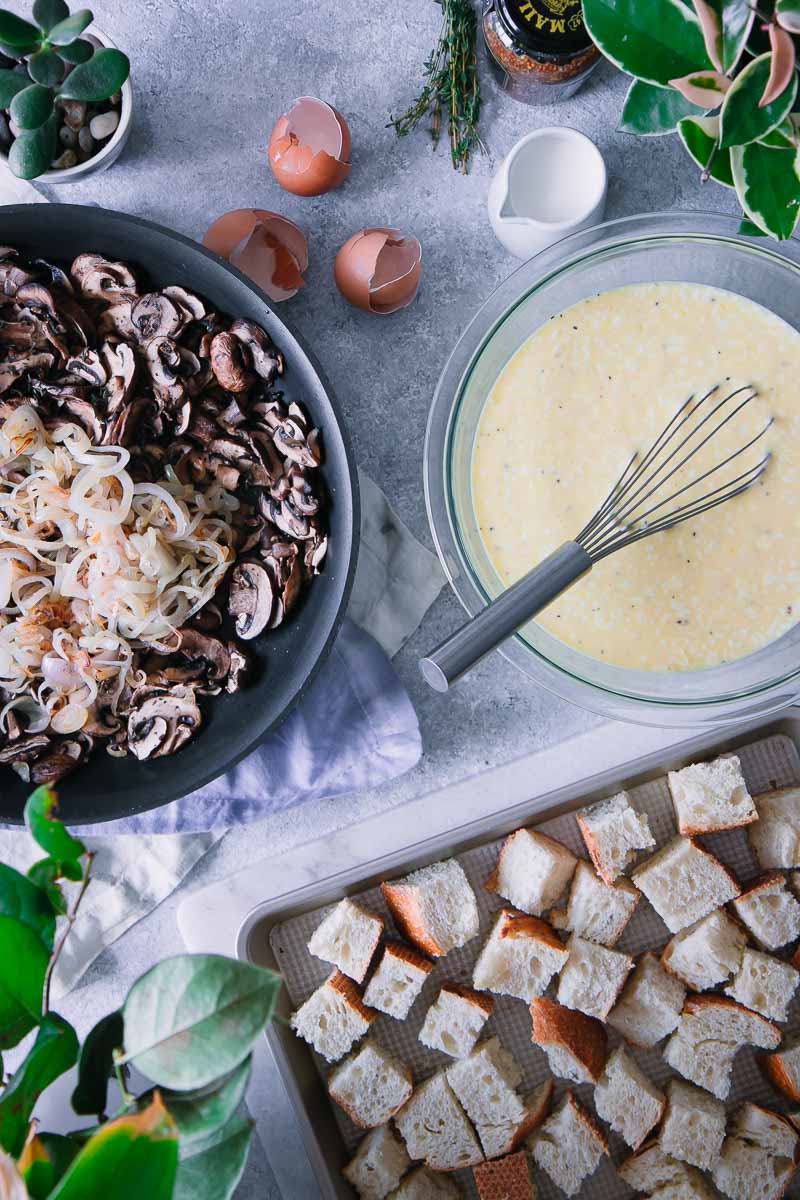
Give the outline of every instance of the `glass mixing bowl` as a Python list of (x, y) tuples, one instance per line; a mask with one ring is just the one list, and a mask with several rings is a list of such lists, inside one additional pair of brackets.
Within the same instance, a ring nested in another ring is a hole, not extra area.
[[(733, 291), (768, 308), (794, 326), (800, 328), (800, 241), (781, 244), (738, 236), (738, 220), (729, 216), (699, 213), (656, 213), (618, 220), (572, 235), (537, 255), (511, 275), (486, 302), (460, 338), (440, 378), (428, 423), (424, 464), (426, 500), (434, 541), (451, 585), (470, 616), (476, 613), (504, 588), (483, 546), (474, 510), (471, 483), (474, 442), (483, 406), (503, 367), (532, 333), (552, 316), (592, 294), (628, 284), (671, 280), (702, 283)], [(662, 726), (710, 726), (766, 714), (792, 703), (800, 694), (800, 624), (763, 649), (719, 667), (691, 672), (656, 672), (629, 670), (590, 658), (531, 622), (501, 648), (500, 653), (547, 689), (579, 705), (612, 718)]]

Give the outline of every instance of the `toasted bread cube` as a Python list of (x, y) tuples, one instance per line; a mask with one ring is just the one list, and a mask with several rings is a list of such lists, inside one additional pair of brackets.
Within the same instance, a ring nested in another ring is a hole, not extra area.
[(740, 760), (736, 755), (721, 757), (711, 762), (694, 764), (667, 775), (680, 833), (689, 836), (730, 829), (751, 824), (759, 819), (756, 808), (741, 770)]
[(463, 946), (479, 933), (479, 919), (475, 895), (460, 864), (452, 859), (422, 868), (402, 879), (380, 884), (382, 893), (400, 930), (425, 953), (435, 957), (444, 956), (452, 950)]
[(448, 1083), (444, 1072), (438, 1072), (416, 1088), (410, 1099), (395, 1117), (395, 1121), (412, 1159), (422, 1160), (433, 1170), (449, 1171), (475, 1165), (483, 1160), (483, 1155), (472, 1127), (457, 1100)]
[(794, 1103), (800, 1104), (800, 1041), (795, 1039), (788, 1042), (775, 1053), (765, 1055), (762, 1060), (762, 1066), (773, 1085)]
[(368, 1129), (386, 1123), (408, 1100), (413, 1090), (412, 1075), (408, 1067), (398, 1059), (394, 1057), (373, 1039), (368, 1039), (361, 1047), (335, 1068), (328, 1080), (328, 1090), (333, 1100), (346, 1111), (355, 1124)]
[(664, 1058), (679, 1074), (723, 1100), (728, 1097), (733, 1062), (737, 1051), (742, 1045), (751, 1044), (764, 1049), (776, 1049), (781, 1039), (780, 1029), (764, 1017), (726, 997), (710, 995), (697, 995), (687, 997), (678, 1027), (664, 1050)]
[(610, 885), (639, 857), (639, 852), (656, 847), (656, 842), (650, 830), (647, 816), (635, 810), (627, 793), (623, 791), (612, 797), (581, 810), (576, 818), (587, 849), (598, 873), (606, 884)]
[(761, 952), (746, 948), (738, 971), (730, 985), (724, 989), (726, 993), (750, 1009), (776, 1022), (785, 1022), (788, 1018), (789, 1005), (800, 981), (800, 972), (787, 963)]
[(632, 1045), (644, 1048), (653, 1047), (676, 1028), (679, 1022), (686, 992), (681, 982), (664, 969), (654, 954), (647, 952), (640, 958), (617, 1003), (608, 1015), (608, 1023), (625, 1037)]
[(467, 1059), (460, 1060), (447, 1069), (448, 1082), (478, 1133), (486, 1158), (495, 1158), (515, 1150), (544, 1119), (548, 1110), (553, 1088), (552, 1081), (548, 1081), (524, 1100), (515, 1091), (521, 1080), (521, 1073), (513, 1058), (500, 1044), (497, 1038), (491, 1038), (479, 1045)]
[(534, 1000), (531, 1005), (532, 1027), (532, 1042), (545, 1051), (552, 1074), (576, 1083), (590, 1082), (596, 1084), (601, 1077), (606, 1057), (607, 1037), (605, 1029), (600, 1021), (542, 997)]
[(448, 1175), (430, 1171), (426, 1166), (419, 1166), (404, 1177), (399, 1187), (391, 1193), (388, 1200), (441, 1200), (445, 1198), (455, 1200), (463, 1195), (462, 1191)]
[(676, 1079), (671, 1079), (667, 1086), (667, 1107), (660, 1135), (660, 1143), (662, 1151), (673, 1158), (686, 1162), (701, 1169), (710, 1169), (716, 1160), (725, 1137), (726, 1115), (724, 1105), (705, 1091)]
[(383, 931), (384, 921), (348, 898), (343, 898), (328, 914), (314, 932), (308, 943), (308, 949), (311, 954), (331, 963), (344, 974), (360, 983), (364, 980)]
[(791, 1122), (779, 1114), (755, 1104), (745, 1102), (737, 1112), (732, 1122), (730, 1135), (726, 1140), (713, 1174), (717, 1188), (732, 1200), (781, 1200), (795, 1170), (798, 1157), (798, 1134)]
[(356, 1041), (365, 1035), (377, 1014), (363, 1004), (360, 993), (354, 983), (340, 972), (334, 971), (330, 977), (319, 987), (291, 1017), (290, 1025), (298, 1035), (314, 1047), (317, 1052), (329, 1062), (336, 1062), (348, 1052)]
[(720, 861), (689, 838), (675, 837), (633, 873), (633, 881), (644, 894), (672, 933), (678, 932), (739, 895), (739, 885), (731, 873)]
[(442, 986), (438, 997), (428, 1010), (418, 1037), (422, 1044), (457, 1058), (464, 1058), (472, 1052), (486, 1022), (492, 1014), (494, 1002), (490, 997), (466, 987), (452, 983), (447, 983)]
[(600, 1128), (571, 1092), (567, 1092), (558, 1108), (531, 1137), (528, 1143), (535, 1161), (567, 1196), (577, 1195), (586, 1179), (595, 1172), (603, 1155), (608, 1154), (608, 1144)]
[(712, 1190), (697, 1170), (666, 1154), (658, 1141), (652, 1141), (621, 1163), (617, 1173), (636, 1192), (645, 1193), (655, 1200), (715, 1200)]
[(487, 1162), (473, 1168), (473, 1175), (480, 1200), (536, 1200), (536, 1191), (533, 1184), (525, 1151), (519, 1151), (499, 1161)]
[(404, 1020), (421, 991), (428, 976), (433, 969), (433, 963), (415, 950), (399, 942), (387, 942), (375, 972), (369, 982), (364, 994), (364, 1000), (367, 1005), (399, 1020)]
[(785, 874), (774, 872), (764, 876), (731, 903), (739, 918), (759, 945), (766, 950), (776, 950), (800, 938), (800, 904), (792, 892), (788, 889)]
[(617, 1000), (634, 963), (629, 955), (585, 940), (573, 934), (568, 943), (569, 957), (560, 975), (557, 997), (559, 1003), (604, 1021)]
[(752, 1102), (746, 1101), (739, 1106), (732, 1121), (730, 1131), (732, 1135), (749, 1141), (758, 1146), (766, 1152), (777, 1157), (784, 1157), (794, 1160), (800, 1147), (800, 1138), (794, 1119)]
[(673, 937), (662, 952), (661, 961), (665, 967), (690, 989), (697, 991), (707, 990), (727, 981), (738, 971), (746, 942), (746, 936), (742, 928), (721, 909), (717, 909), (701, 920)]
[(473, 973), (473, 982), (476, 988), (513, 996), (528, 1002), (544, 993), (550, 981), (566, 962), (569, 952), (548, 924), (538, 918), (508, 909), (501, 910), (476, 962)]
[(517, 909), (529, 914), (539, 916), (558, 901), (570, 881), (577, 862), (576, 857), (561, 843), (547, 836), (529, 829), (520, 829), (507, 837), (502, 847), (496, 869), (487, 881), (486, 888), (503, 896)]
[(611, 948), (618, 941), (633, 914), (641, 894), (627, 879), (623, 879), (611, 886), (607, 885), (586, 862), (579, 860), (573, 878), (566, 910), (552, 910), (549, 919), (556, 928), (568, 930), (586, 939)]
[(639, 1147), (653, 1128), (660, 1120), (664, 1110), (665, 1096), (648, 1078), (623, 1047), (618, 1047), (609, 1057), (594, 1093), (595, 1107), (599, 1116), (635, 1150)]
[(779, 868), (800, 868), (800, 787), (789, 787), (757, 795), (755, 801), (759, 820), (748, 828), (748, 838), (761, 868), (767, 870)]
[(357, 1193), (361, 1200), (384, 1200), (398, 1184), (412, 1163), (401, 1140), (388, 1124), (371, 1130), (361, 1142), (354, 1156), (341, 1172)]

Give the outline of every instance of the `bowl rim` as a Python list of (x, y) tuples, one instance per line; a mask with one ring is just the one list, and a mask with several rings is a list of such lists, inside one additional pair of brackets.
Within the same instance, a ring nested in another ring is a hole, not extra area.
[[(487, 605), (489, 596), (465, 548), (453, 509), (450, 484), (450, 447), (465, 387), (481, 354), (516, 308), (554, 279), (599, 254), (650, 240), (709, 239), (756, 251), (783, 267), (800, 271), (800, 241), (777, 244), (739, 233), (739, 218), (731, 215), (694, 210), (649, 213), (620, 217), (568, 235), (519, 266), (491, 293), (461, 334), (440, 375), (428, 419), (424, 450), (424, 487), (426, 507), (434, 544), (452, 589), (470, 617)], [(786, 672), (742, 693), (692, 698), (643, 696), (596, 683), (550, 659), (518, 633), (498, 649), (505, 658), (552, 693), (608, 718), (661, 726), (717, 725), (779, 710), (800, 696), (800, 660)], [(704, 672), (631, 672), (609, 665), (620, 676), (698, 677)], [(574, 650), (576, 659), (596, 662)]]

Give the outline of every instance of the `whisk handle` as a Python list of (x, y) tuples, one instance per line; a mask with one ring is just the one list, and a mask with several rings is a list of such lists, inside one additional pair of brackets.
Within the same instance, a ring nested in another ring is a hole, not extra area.
[(592, 560), (582, 546), (572, 540), (565, 543), (442, 643), (428, 656), (420, 660), (420, 669), (427, 683), (436, 691), (444, 692), (493, 649), (506, 640), (588, 571), (592, 565)]

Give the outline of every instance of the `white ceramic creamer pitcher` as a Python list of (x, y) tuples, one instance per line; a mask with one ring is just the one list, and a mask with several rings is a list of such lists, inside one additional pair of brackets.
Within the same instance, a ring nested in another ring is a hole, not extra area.
[(504, 159), (491, 184), (488, 197), (488, 213), (494, 232), (506, 249), (519, 258), (526, 259), (545, 247), (570, 233), (599, 222), (604, 212), (607, 190), (607, 173), (603, 158), (595, 144), (579, 131), (565, 127), (546, 127), (534, 131), (519, 140)]

